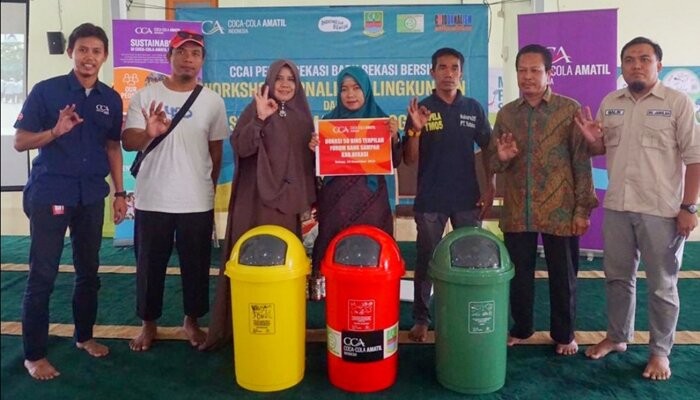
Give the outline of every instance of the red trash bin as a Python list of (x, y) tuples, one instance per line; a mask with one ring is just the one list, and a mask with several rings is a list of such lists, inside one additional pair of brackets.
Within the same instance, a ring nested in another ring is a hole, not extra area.
[(353, 392), (374, 392), (390, 387), (395, 382), (397, 373), (400, 291), (400, 278), (405, 274), (405, 264), (396, 243), (390, 235), (378, 228), (366, 225), (349, 227), (337, 235), (331, 242), (321, 264), (321, 271), (326, 279), (326, 304), (328, 371), (331, 383), (341, 389)]

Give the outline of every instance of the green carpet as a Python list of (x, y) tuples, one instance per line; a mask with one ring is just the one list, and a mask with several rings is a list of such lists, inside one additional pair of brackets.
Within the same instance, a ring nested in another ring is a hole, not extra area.
[[(1, 257), (1, 263), (7, 263), (25, 264), (28, 262), (29, 236), (2, 236), (1, 241), (2, 252)], [(105, 238), (102, 243), (100, 253), (102, 265), (136, 265), (132, 247), (113, 247), (111, 238)], [(682, 270), (700, 270), (700, 242), (686, 242)], [(397, 242), (408, 269), (412, 271), (415, 267), (416, 252), (415, 242)], [(599, 256), (590, 261), (585, 258), (580, 258), (580, 271), (592, 270), (602, 271), (602, 260)], [(72, 252), (70, 241), (66, 239), (64, 250), (61, 260), (61, 264), (72, 265)], [(212, 248), (212, 265), (219, 266), (221, 262), (221, 248)], [(546, 269), (545, 258), (537, 257), (537, 269)], [(180, 265), (175, 252), (171, 257), (169, 265), (174, 266)]]
[(700, 346), (684, 346), (674, 351), (672, 362), (673, 376), (670, 382), (652, 382), (641, 378), (647, 355), (646, 346), (631, 346), (626, 353), (612, 355), (601, 361), (590, 361), (582, 354), (571, 357), (554, 356), (551, 346), (522, 346), (508, 350), (506, 385), (496, 393), (479, 396), (467, 396), (445, 389), (437, 382), (433, 366), (435, 362), (434, 346), (400, 345), (398, 383), (383, 392), (360, 395), (348, 393), (335, 388), (328, 380), (325, 345), (317, 343), (307, 345), (306, 375), (299, 385), (284, 391), (266, 394), (249, 392), (239, 387), (235, 381), (230, 348), (211, 353), (201, 353), (189, 348), (185, 341), (159, 342), (148, 353), (134, 354), (123, 340), (104, 340), (112, 349), (108, 357), (98, 360), (75, 350), (69, 338), (51, 337), (49, 344), (51, 350), (50, 358), (63, 374), (51, 382), (37, 382), (28, 376), (22, 366), (21, 338), (2, 335), (2, 399), (125, 399), (162, 399), (166, 400), (193, 399), (285, 400), (316, 399), (343, 400), (347, 399), (392, 400), (434, 399), (447, 400), (471, 398), (486, 399), (611, 399), (659, 399), (694, 400), (700, 397), (700, 370), (697, 363), (700, 358)]
[[(97, 323), (101, 325), (141, 325), (135, 314), (135, 276), (127, 274), (102, 274)], [(592, 331), (606, 330), (606, 312), (604, 290), (604, 281), (600, 279), (578, 279), (578, 309), (577, 330)], [(2, 296), (0, 311), (0, 321), (21, 321), (21, 301), (28, 272), (0, 272)], [(678, 330), (700, 331), (700, 279), (680, 279), (679, 286), (681, 309), (678, 325)], [(60, 273), (57, 278), (54, 293), (50, 299), (51, 322), (72, 324), (71, 297), (74, 275), (69, 273)], [(163, 317), (159, 321), (160, 326), (177, 326), (181, 324), (183, 314), (181, 284), (180, 276), (166, 276)], [(536, 291), (535, 330), (549, 330), (549, 311), (548, 280), (540, 279), (535, 281)], [(640, 278), (638, 285), (636, 329), (643, 331), (648, 330), (646, 287), (646, 280)], [(307, 326), (312, 329), (317, 328), (325, 328), (325, 304), (321, 302), (309, 302), (307, 309)], [(407, 330), (412, 326), (411, 303), (402, 302), (400, 309), (400, 329)], [(210, 277), (210, 300), (213, 301), (215, 277)], [(202, 323), (207, 323), (209, 318), (205, 316)]]
[[(127, 340), (104, 340), (111, 348), (111, 354), (105, 359), (96, 360), (75, 349), (69, 338), (51, 336), (49, 340), (49, 357), (63, 375), (50, 382), (37, 382), (29, 377), (22, 366), (22, 345), (20, 336), (1, 335), (1, 399), (45, 398), (50, 399), (246, 399), (379, 399), (383, 400), (446, 399), (558, 399), (564, 397), (574, 399), (700, 399), (700, 345), (676, 345), (672, 355), (673, 376), (670, 382), (653, 382), (640, 378), (648, 355), (648, 346), (630, 346), (626, 353), (611, 355), (600, 361), (589, 361), (582, 353), (573, 357), (555, 356), (551, 346), (521, 346), (509, 349), (506, 386), (494, 395), (466, 396), (445, 389), (436, 381), (434, 345), (399, 345), (399, 374), (397, 384), (384, 392), (361, 395), (347, 393), (333, 387), (328, 380), (325, 345), (320, 343), (307, 343), (306, 377), (298, 386), (282, 392), (263, 394), (246, 391), (235, 384), (231, 345), (211, 353), (196, 352), (183, 341), (158, 341), (149, 352), (136, 354), (128, 350)], [(101, 274), (100, 304), (97, 324), (138, 326), (140, 322), (135, 315), (135, 276), (128, 274)], [(604, 279), (578, 279), (578, 331), (598, 331), (606, 329)], [(0, 275), (0, 321), (21, 321), (21, 303), (27, 272), (2, 271)], [(680, 279), (678, 283), (682, 306), (677, 330), (700, 331), (700, 279)], [(71, 297), (74, 275), (70, 273), (59, 273), (51, 300), (51, 322), (72, 324)], [(182, 297), (180, 276), (167, 276), (163, 316), (159, 322), (161, 326), (179, 326), (182, 321)], [(1, 263), (26, 264), (29, 241), (27, 237), (3, 236)], [(549, 330), (548, 280), (539, 278), (536, 282), (535, 330)], [(105, 239), (101, 251), (102, 265), (134, 265), (133, 248), (114, 248), (110, 239)], [(646, 300), (646, 279), (638, 279), (636, 329), (647, 331)], [(309, 302), (307, 310), (307, 327), (325, 328), (325, 304)], [(686, 244), (683, 270), (700, 270), (700, 242)], [(400, 241), (399, 246), (410, 270), (415, 262), (415, 243)], [(400, 329), (407, 330), (412, 324), (410, 303), (401, 303)], [(601, 270), (601, 259), (581, 260), (581, 270)], [(61, 264), (72, 264), (70, 246), (67, 240)], [(212, 249), (212, 262), (219, 266), (220, 250)], [(178, 266), (177, 256), (173, 255), (169, 265)], [(544, 269), (544, 259), (538, 258), (538, 269)], [(216, 278), (211, 277), (211, 300)]]

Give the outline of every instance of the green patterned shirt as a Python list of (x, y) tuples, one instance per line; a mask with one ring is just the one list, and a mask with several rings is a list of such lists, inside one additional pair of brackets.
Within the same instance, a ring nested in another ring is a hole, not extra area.
[(538, 232), (561, 236), (571, 236), (573, 217), (589, 218), (592, 209), (598, 205), (593, 185), (591, 161), (587, 146), (574, 120), (574, 115), (581, 105), (573, 99), (555, 94), (548, 88), (541, 103), (534, 109), (523, 97), (505, 105), (498, 113), (493, 132), (494, 138), (509, 132), (513, 134), (519, 153), (508, 162), (500, 162), (496, 149), (496, 140), (492, 140), (490, 146), (492, 171), (500, 175), (496, 178), (505, 180), (504, 206), (499, 226), (503, 232)]

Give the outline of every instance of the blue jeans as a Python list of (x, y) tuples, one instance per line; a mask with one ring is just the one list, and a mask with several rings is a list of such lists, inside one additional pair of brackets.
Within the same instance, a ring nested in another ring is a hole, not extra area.
[(481, 209), (456, 212), (449, 214), (415, 212), (415, 219), (417, 230), (417, 259), (414, 280), (414, 292), (413, 315), (414, 323), (425, 325), (430, 324), (430, 316), (428, 306), (432, 289), (432, 282), (428, 276), (428, 266), (434, 250), (441, 239), (448, 219), (449, 219), (454, 229), (469, 226), (480, 226), (482, 222), (478, 219)]
[(99, 265), (99, 251), (101, 243), (104, 212), (104, 203), (100, 201), (89, 205), (65, 206), (61, 209), (48, 204), (25, 204), (24, 209), (30, 221), (30, 232), (31, 240), (29, 260), (29, 273), (23, 300), (22, 321), (24, 352), (25, 360), (36, 361), (46, 357), (47, 351), (49, 316), (49, 300), (53, 290), (63, 249), (66, 230), (70, 227), (70, 234), (75, 272), (75, 278), (72, 305), (75, 326), (74, 337), (75, 342), (84, 342), (92, 338), (97, 309), (97, 294), (101, 283), (97, 274)]

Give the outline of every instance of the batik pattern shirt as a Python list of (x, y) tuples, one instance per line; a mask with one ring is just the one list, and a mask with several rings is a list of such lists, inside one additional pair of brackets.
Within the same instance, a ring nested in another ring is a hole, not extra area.
[(523, 97), (507, 104), (499, 111), (494, 128), (494, 137), (499, 137), (504, 133), (512, 133), (519, 150), (518, 154), (508, 162), (501, 162), (498, 158), (495, 140), (491, 143), (491, 167), (493, 172), (501, 174), (496, 179), (505, 179), (504, 207), (500, 222), (501, 230), (505, 232), (538, 232), (561, 236), (571, 236), (573, 217), (589, 218), (591, 211), (598, 203), (593, 186), (591, 160), (588, 148), (574, 120), (574, 116), (580, 106), (575, 100), (555, 94), (548, 88), (541, 103), (533, 108)]

